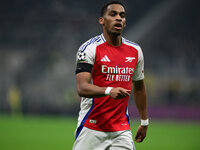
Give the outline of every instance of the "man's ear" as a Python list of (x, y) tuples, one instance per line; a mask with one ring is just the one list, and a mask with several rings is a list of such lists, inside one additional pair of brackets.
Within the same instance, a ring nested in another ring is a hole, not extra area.
[(104, 23), (104, 18), (102, 17), (99, 18), (99, 22), (102, 26)]

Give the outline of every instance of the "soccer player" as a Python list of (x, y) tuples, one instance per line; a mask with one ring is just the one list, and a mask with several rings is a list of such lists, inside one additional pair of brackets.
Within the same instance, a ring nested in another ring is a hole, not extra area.
[(75, 144), (74, 142), (73, 150), (134, 150), (135, 148), (133, 141), (131, 132), (127, 106), (132, 87), (134, 94), (134, 99), (141, 118), (141, 124), (138, 128), (135, 138), (135, 142), (142, 142), (146, 135), (148, 124), (146, 95), (144, 83), (144, 67), (143, 54), (140, 46), (122, 37), (122, 32), (126, 24), (126, 16), (124, 6), (123, 4), (117, 1), (113, 1), (104, 5), (101, 10), (101, 17), (99, 18), (99, 22), (102, 26), (103, 30), (102, 34), (91, 39), (84, 43), (79, 49), (77, 55), (76, 79), (77, 83), (77, 89), (78, 93), (81, 97), (81, 109), (79, 113), (78, 123), (76, 131)]

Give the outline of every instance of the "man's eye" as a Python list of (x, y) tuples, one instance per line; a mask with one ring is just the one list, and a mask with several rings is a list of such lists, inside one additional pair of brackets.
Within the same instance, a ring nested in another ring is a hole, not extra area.
[(121, 14), (121, 16), (120, 14), (121, 18), (125, 18), (125, 14)]
[(115, 16), (117, 14), (115, 13), (110, 13), (111, 16)]

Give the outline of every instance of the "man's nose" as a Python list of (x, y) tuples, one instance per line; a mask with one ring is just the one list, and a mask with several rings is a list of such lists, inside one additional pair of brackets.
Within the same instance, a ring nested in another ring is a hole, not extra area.
[(116, 15), (116, 21), (122, 21), (122, 19), (120, 15)]

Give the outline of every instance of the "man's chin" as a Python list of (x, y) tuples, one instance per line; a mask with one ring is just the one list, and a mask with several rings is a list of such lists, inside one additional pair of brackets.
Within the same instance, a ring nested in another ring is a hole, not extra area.
[(111, 32), (111, 35), (115, 36), (119, 36), (123, 33), (119, 32)]

